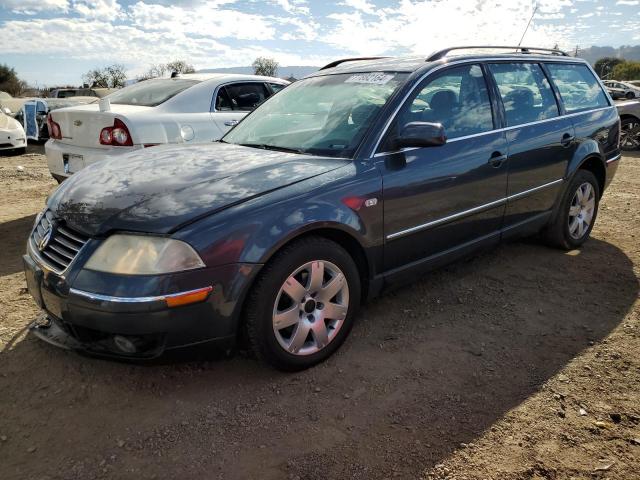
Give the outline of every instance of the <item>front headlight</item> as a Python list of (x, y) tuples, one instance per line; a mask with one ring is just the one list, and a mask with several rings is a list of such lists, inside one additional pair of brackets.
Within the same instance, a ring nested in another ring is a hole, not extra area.
[(200, 268), (205, 266), (202, 260), (192, 247), (183, 241), (162, 237), (120, 234), (114, 234), (102, 243), (85, 265), (86, 269), (111, 273), (135, 275), (168, 273)]

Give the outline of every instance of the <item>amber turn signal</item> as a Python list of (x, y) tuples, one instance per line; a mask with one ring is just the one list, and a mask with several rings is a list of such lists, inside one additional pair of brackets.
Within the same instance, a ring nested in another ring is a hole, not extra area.
[(166, 296), (165, 301), (168, 307), (172, 308), (195, 303), (201, 302), (207, 299), (211, 291), (213, 291), (213, 287), (211, 286), (206, 287), (190, 291), (174, 295)]

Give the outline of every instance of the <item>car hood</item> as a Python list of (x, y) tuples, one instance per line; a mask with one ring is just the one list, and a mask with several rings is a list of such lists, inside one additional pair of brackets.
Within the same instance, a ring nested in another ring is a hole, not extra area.
[(91, 236), (103, 234), (115, 230), (124, 230), (163, 234), (170, 233), (200, 218), (264, 194), (330, 171), (345, 165), (348, 160), (279, 152), (219, 143), (202, 145), (158, 146), (91, 165), (68, 179), (51, 195), (47, 205), (55, 215), (76, 229)]

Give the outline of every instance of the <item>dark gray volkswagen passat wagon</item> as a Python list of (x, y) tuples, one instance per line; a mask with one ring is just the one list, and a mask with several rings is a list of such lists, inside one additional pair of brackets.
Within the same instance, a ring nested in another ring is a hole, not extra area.
[(328, 358), (346, 339), (361, 301), (377, 294), (387, 284), (414, 278), (418, 273), (509, 237), (542, 231), (551, 243), (570, 250), (586, 241), (595, 222), (600, 196), (613, 177), (619, 158), (619, 119), (616, 109), (587, 63), (555, 51), (520, 49), (514, 53), (457, 55), (450, 49), (425, 58), (354, 59), (333, 63), (271, 97), (216, 144), (161, 146), (91, 166), (70, 178), (51, 195), (28, 240), (24, 264), (29, 291), (47, 315), (32, 326), (33, 333), (51, 343), (96, 354), (135, 358), (155, 357), (168, 349), (206, 342), (232, 343), (245, 338), (259, 356), (281, 369), (303, 369)]

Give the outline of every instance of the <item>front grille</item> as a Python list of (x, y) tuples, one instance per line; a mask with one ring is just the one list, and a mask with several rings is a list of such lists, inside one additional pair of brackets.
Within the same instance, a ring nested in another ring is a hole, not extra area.
[[(73, 229), (61, 222), (55, 220), (51, 211), (46, 210), (37, 224), (32, 233), (32, 239), (34, 243), (34, 247), (39, 253), (43, 261), (47, 263), (49, 267), (58, 272), (65, 270), (88, 240), (89, 238)], [(48, 241), (43, 242), (49, 231), (51, 232)]]

